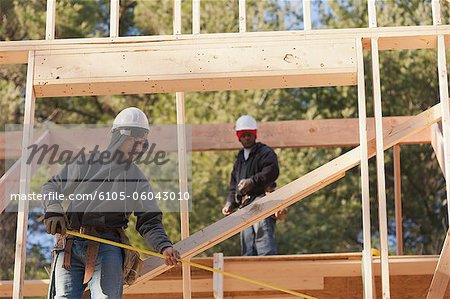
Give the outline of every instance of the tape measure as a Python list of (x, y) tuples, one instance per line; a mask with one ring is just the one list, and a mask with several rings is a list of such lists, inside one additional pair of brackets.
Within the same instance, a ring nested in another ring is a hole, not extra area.
[[(260, 286), (279, 291), (298, 297), (308, 299), (316, 299), (318, 298), (290, 290), (286, 289), (267, 283), (252, 279), (239, 275), (227, 272), (196, 263), (189, 261), (181, 259), (175, 259), (182, 263), (190, 265), (194, 267), (198, 268), (212, 272), (218, 273), (229, 277), (254, 284)], [(118, 247), (135, 251), (152, 256), (158, 257), (164, 259), (167, 257), (162, 254), (157, 253), (149, 250), (142, 249), (116, 242), (93, 236), (84, 234), (78, 232), (72, 231), (66, 231), (67, 234), (78, 237)]]

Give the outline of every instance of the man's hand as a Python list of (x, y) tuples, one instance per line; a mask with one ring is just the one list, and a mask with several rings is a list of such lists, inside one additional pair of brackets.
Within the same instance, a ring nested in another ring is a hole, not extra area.
[(254, 184), (253, 179), (251, 178), (246, 178), (248, 179), (243, 179), (238, 183), (237, 187), (239, 191), (243, 194), (247, 194), (252, 188), (253, 190)]
[(231, 207), (231, 204), (227, 202), (225, 206), (223, 207), (222, 211), (223, 215), (227, 216), (231, 214), (233, 211)]
[(171, 246), (163, 249), (162, 253), (165, 257), (165, 264), (169, 266), (181, 265), (181, 262), (177, 260), (181, 259), (180, 256), (179, 252), (172, 247)]
[(275, 212), (274, 216), (276, 220), (284, 220), (285, 216), (286, 218), (287, 213), (287, 209), (283, 209), (281, 210), (280, 210), (276, 212)]
[(66, 233), (67, 227), (66, 218), (64, 214), (52, 212), (46, 212), (44, 216), (44, 223), (46, 226), (46, 232), (49, 234), (56, 235), (54, 234), (59, 233), (63, 235)]

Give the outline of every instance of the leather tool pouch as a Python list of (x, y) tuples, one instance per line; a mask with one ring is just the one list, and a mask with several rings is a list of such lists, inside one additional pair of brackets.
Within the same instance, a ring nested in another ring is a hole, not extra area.
[[(123, 274), (124, 280), (123, 284), (132, 285), (136, 281), (143, 267), (143, 261), (140, 257), (139, 253), (135, 251), (126, 249), (122, 249), (124, 253)], [(126, 235), (124, 230), (120, 230), (121, 243), (128, 245), (130, 245), (130, 241)]]

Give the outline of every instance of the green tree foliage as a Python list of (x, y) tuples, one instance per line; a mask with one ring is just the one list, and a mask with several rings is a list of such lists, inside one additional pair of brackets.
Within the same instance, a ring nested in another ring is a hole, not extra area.
[[(252, 114), (260, 121), (357, 117), (357, 92), (355, 87), (326, 87), (320, 88), (259, 90), (192, 93), (186, 94), (186, 117), (189, 124), (226, 123), (234, 122), (241, 114)], [(277, 240), (280, 254), (362, 251), (360, 178), (359, 168), (347, 172), (344, 178), (289, 208), (288, 218), (277, 225)], [(403, 210), (406, 254), (434, 254), (439, 253), (446, 227), (445, 184), (430, 146), (402, 146)], [(411, 50), (407, 51), (382, 51), (380, 55), (384, 115), (409, 115), (418, 113), (438, 102), (437, 64), (435, 50)], [(50, 122), (60, 124), (74, 123), (109, 124), (120, 109), (134, 105), (145, 111), (153, 124), (176, 124), (175, 96), (171, 94), (152, 94), (147, 95), (105, 96), (38, 99), (36, 103), (36, 123), (43, 124)], [(192, 211), (190, 215), (192, 233), (222, 218), (221, 209), (225, 201), (230, 173), (237, 152), (192, 152)], [(109, 3), (105, 0), (57, 0), (56, 37), (63, 38), (109, 36)], [(121, 1), (120, 35), (147, 35), (172, 34), (172, 1), (140, 0)], [(0, 40), (43, 39), (45, 30), (45, 0), (13, 1), (0, 1)], [(272, 31), (302, 28), (301, 6), (289, 1), (253, 1), (247, 1), (247, 31)], [(345, 152), (347, 148), (277, 149), (281, 168), (278, 185), (282, 186), (301, 176)], [(342, 28), (367, 27), (367, 9), (365, 1), (313, 1), (313, 10), (319, 13), (314, 20), (314, 28)], [(26, 66), (21, 65), (0, 67), (0, 126), (3, 130), (6, 124), (22, 122)], [(383, 1), (377, 6), (379, 26), (422, 25), (431, 24), (431, 10), (429, 1)], [(201, 33), (238, 32), (238, 0), (224, 1), (201, 0)], [(0, 217), (1, 252), (5, 254), (0, 261), (0, 279), (10, 279), (12, 266), (14, 249), (15, 215), (2, 213)], [(394, 218), (392, 152), (385, 153), (386, 165), (390, 250), (395, 251), (395, 225)], [(374, 248), (378, 243), (378, 232), (375, 165), (374, 159), (370, 160), (372, 231)], [(45, 276), (41, 254), (36, 246), (29, 249), (28, 278)], [(179, 213), (165, 213), (164, 222), (172, 241), (180, 240)], [(217, 251), (230, 255), (239, 255), (239, 238), (235, 236), (207, 251), (207, 255)], [(191, 0), (182, 3), (182, 33), (191, 33)], [(370, 52), (366, 52), (365, 61), (368, 112), (372, 113)], [(134, 245), (145, 246), (135, 231), (129, 229), (128, 233)], [(449, 24), (447, 5), (443, 4), (443, 23)], [(129, 226), (134, 226), (134, 217)]]

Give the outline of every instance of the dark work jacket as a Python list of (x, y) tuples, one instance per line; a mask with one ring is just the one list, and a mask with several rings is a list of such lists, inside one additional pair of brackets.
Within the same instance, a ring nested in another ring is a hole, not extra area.
[[(95, 226), (111, 228), (126, 228), (132, 211), (137, 216), (136, 229), (150, 246), (158, 252), (172, 244), (165, 231), (162, 222), (162, 213), (155, 200), (144, 201), (132, 199), (134, 193), (139, 194), (153, 192), (148, 180), (139, 168), (134, 162), (128, 167), (112, 163), (105, 164), (97, 163), (72, 163), (68, 164), (56, 175), (43, 185), (41, 193), (46, 194), (52, 192), (65, 195), (74, 194), (91, 194), (105, 192), (120, 194), (122, 191), (127, 197), (122, 201), (101, 201), (97, 200), (91, 201), (72, 201), (67, 211), (70, 229), (77, 229), (81, 226)], [(112, 140), (109, 149), (115, 151), (126, 139), (125, 135), (113, 134)], [(44, 201), (46, 211), (52, 204), (60, 205), (59, 201)]]
[(277, 156), (271, 147), (258, 142), (252, 148), (247, 161), (244, 157), (244, 149), (241, 149), (238, 154), (231, 175), (227, 200), (233, 209), (239, 206), (239, 204), (236, 200), (237, 184), (243, 179), (252, 178), (254, 185), (253, 189), (248, 192), (250, 199), (247, 204), (251, 203), (256, 197), (265, 195), (265, 189), (276, 181), (279, 175), (279, 168)]

